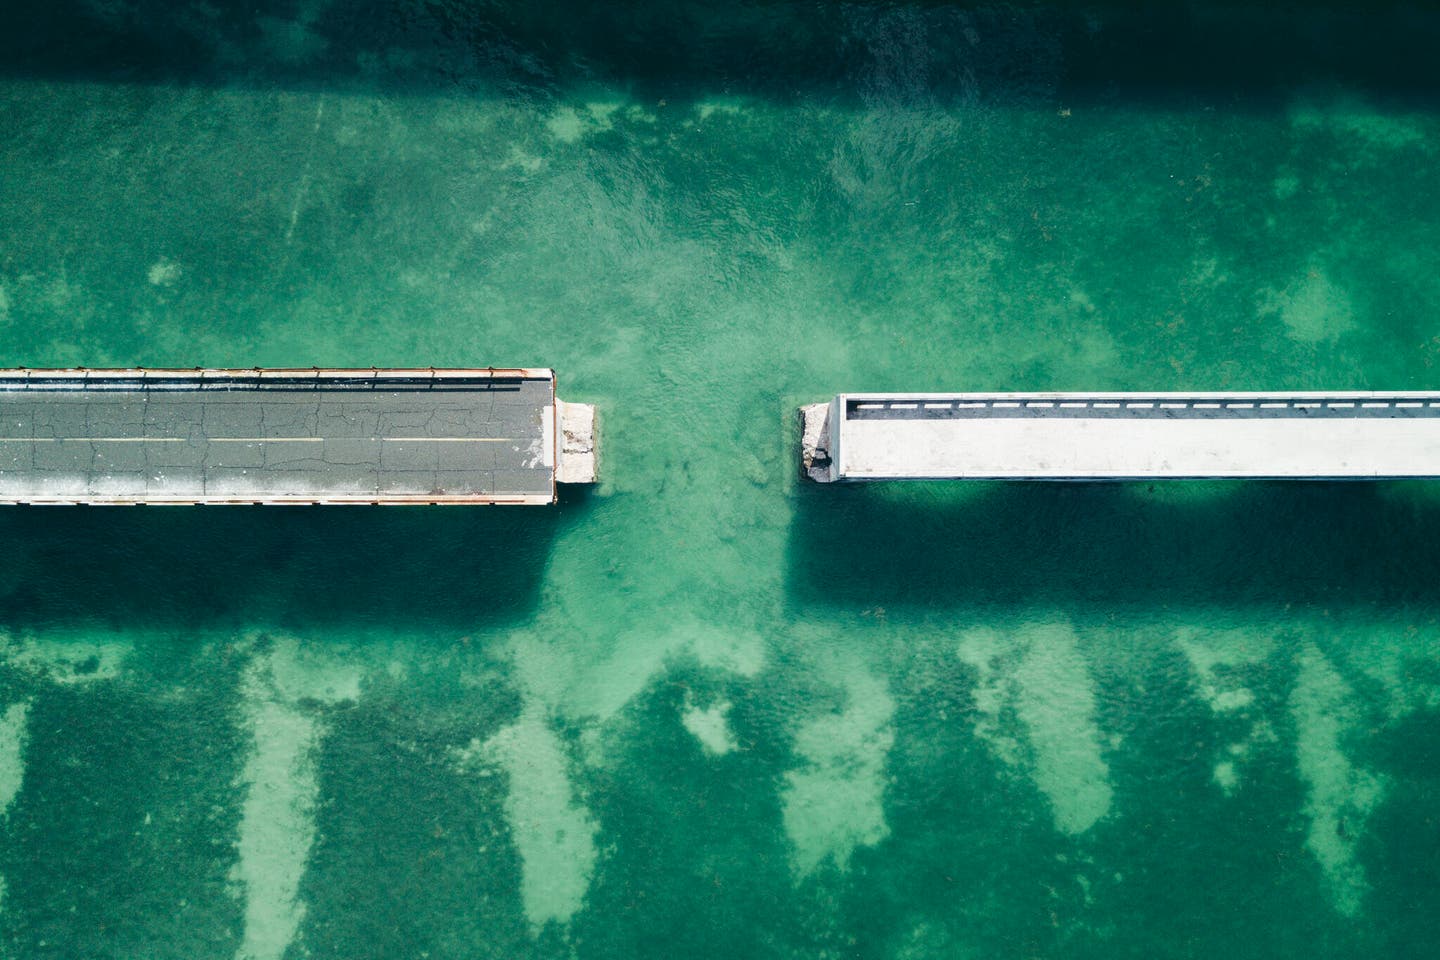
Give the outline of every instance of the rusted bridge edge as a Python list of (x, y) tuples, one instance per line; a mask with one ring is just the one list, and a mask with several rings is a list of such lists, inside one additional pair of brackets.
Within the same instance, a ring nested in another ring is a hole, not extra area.
[(314, 383), (350, 381), (365, 382), (410, 380), (439, 382), (472, 379), (533, 379), (555, 381), (554, 371), (547, 368), (431, 368), (323, 368), (319, 367), (287, 368), (260, 367), (248, 368), (36, 368), (0, 368), (0, 385), (50, 383), (96, 385), (126, 381), (157, 383), (176, 380), (221, 385), (241, 381)]

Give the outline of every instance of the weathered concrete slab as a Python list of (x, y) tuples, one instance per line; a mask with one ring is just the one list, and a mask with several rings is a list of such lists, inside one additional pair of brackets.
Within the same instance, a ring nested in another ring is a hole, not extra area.
[(553, 503), (557, 455), (553, 372), (541, 369), (481, 370), (250, 370), (0, 371), (0, 503)]
[(557, 418), (560, 431), (557, 471), (557, 481), (567, 483), (594, 483), (597, 477), (597, 441), (596, 412), (593, 405), (572, 403), (557, 400)]
[(802, 461), (810, 477), (823, 481), (966, 478), (979, 479), (1108, 480), (1182, 478), (1374, 479), (1440, 476), (1440, 393), (1404, 392), (1227, 393), (839, 394), (832, 403), (804, 408)]

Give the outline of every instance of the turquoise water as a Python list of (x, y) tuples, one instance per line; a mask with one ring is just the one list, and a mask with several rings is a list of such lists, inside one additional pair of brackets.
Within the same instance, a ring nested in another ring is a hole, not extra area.
[(1274, 16), (1223, 7), (852, 5), (525, 7), (511, 4), (268, 2), (241, 5), (69, 0), (7, 5), (0, 74), (0, 365), (553, 365), (564, 397), (600, 405), (604, 483), (549, 510), (0, 510), (0, 953), (14, 957), (1424, 957), (1440, 934), (1440, 489), (1432, 484), (813, 487), (797, 480), (795, 407), (843, 390), (1434, 388), (1440, 356), (1440, 197), (1435, 14), (1394, 4), (1361, 17), (1322, 3)]

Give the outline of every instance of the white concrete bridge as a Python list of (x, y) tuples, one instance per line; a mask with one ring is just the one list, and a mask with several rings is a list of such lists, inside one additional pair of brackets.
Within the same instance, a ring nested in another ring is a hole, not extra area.
[(959, 478), (970, 479), (1100, 480), (1210, 478), (1362, 479), (1440, 477), (1440, 392), (1246, 392), (1242, 393), (1033, 393), (839, 394), (830, 402), (804, 407), (803, 466), (810, 477), (821, 482)]

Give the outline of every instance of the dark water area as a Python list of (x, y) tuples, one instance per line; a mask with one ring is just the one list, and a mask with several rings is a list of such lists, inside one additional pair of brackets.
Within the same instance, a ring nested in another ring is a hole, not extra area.
[(796, 408), (842, 391), (1434, 389), (1440, 357), (1439, 9), (1427, 4), (966, 3), (531, 4), (488, 2), (13, 0), (0, 6), (0, 366), (554, 366), (562, 397), (599, 405), (602, 481), (551, 508), (0, 508), (0, 957), (460, 957), (1271, 958), (1430, 957), (1440, 915), (1436, 817), (1440, 740), (1440, 490), (1434, 483), (916, 484), (827, 489), (798, 479)]
[[(1299, 84), (1333, 84), (1399, 99), (1433, 96), (1440, 78), (1430, 54), (1440, 39), (1440, 8), (1424, 3), (1301, 2), (1272, 5), (1205, 3), (972, 3), (806, 2), (542, 4), (439, 0), (417, 3), (377, 0), (338, 4), (285, 0), (177, 4), (156, 0), (12, 0), (6, 6), (0, 69), (13, 75), (174, 82), (444, 91), (483, 86), (539, 96), (581, 83), (614, 85), (675, 100), (721, 94), (787, 98), (848, 95), (869, 64), (868, 43), (877, 37), (912, 45), (909, 68), (922, 74), (936, 96), (1014, 100), (1047, 93), (1073, 102), (1094, 98), (1140, 101), (1211, 98), (1272, 106)], [(903, 30), (887, 23), (899, 10), (906, 15)]]
[[(1440, 513), (1405, 494), (1404, 485), (1196, 482), (1177, 498), (1161, 484), (977, 484), (957, 497), (953, 486), (921, 485), (899, 492), (872, 487), (802, 490), (790, 536), (790, 589), (800, 602), (918, 607), (1053, 604), (1084, 608), (1101, 619), (1113, 610), (1162, 604), (1169, 608), (1244, 605), (1322, 604), (1412, 610), (1434, 615), (1440, 605), (1440, 586), (1432, 575), (1440, 561)], [(838, 509), (845, 513), (847, 549), (838, 552), (827, 536)], [(838, 596), (829, 587), (849, 574), (862, 582)]]
[[(454, 515), (398, 508), (348, 511), (239, 509), (229, 511), (138, 509), (131, 510), (18, 508), (0, 515), (1, 537), (12, 546), (0, 567), (0, 591), (9, 624), (36, 628), (104, 622), (117, 626), (137, 623), (164, 624), (169, 628), (238, 627), (262, 610), (291, 625), (403, 623), (439, 618), (451, 626), (524, 619), (536, 605), (550, 545), (560, 524), (570, 519), (557, 510), (533, 518), (523, 511), (475, 510)], [(574, 514), (584, 515), (573, 496), (566, 504)]]

